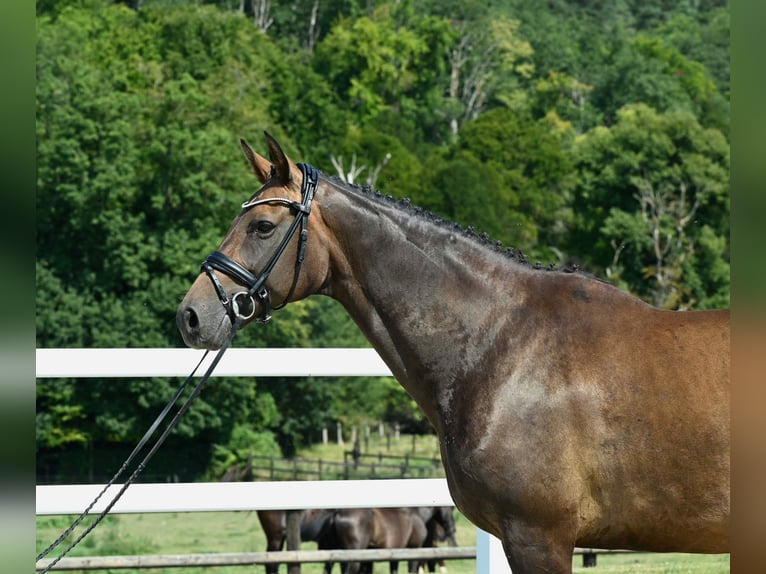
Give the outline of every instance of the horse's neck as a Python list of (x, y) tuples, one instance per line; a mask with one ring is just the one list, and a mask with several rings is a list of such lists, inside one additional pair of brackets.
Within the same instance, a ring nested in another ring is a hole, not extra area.
[(459, 231), (435, 225), (422, 218), (405, 213), (395, 206), (344, 191), (333, 202), (326, 221), (336, 235), (342, 253), (336, 255), (335, 279), (328, 293), (341, 302), (400, 382), (416, 400), (434, 425), (440, 396), (450, 392), (450, 386), (475, 364), (481, 362), (487, 338), (496, 336), (505, 313), (498, 313), (499, 299), (503, 308), (524, 301), (523, 272), (514, 273), (514, 265), (504, 257), (485, 248)]

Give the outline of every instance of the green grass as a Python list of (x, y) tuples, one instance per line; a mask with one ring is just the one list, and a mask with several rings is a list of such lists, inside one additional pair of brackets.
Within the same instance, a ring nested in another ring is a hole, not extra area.
[(728, 554), (724, 555), (665, 554), (649, 553), (632, 553), (626, 554), (598, 555), (597, 566), (593, 568), (582, 568), (582, 558), (578, 556), (573, 560), (574, 572), (592, 574), (624, 574), (637, 572), (642, 573), (665, 574), (721, 574), (730, 572), (730, 558)]
[[(365, 455), (361, 461), (371, 463), (376, 455), (382, 454), (388, 457), (398, 457), (396, 458), (384, 458), (382, 462), (395, 465), (405, 462), (407, 456), (411, 457), (408, 462), (413, 466), (431, 466), (431, 459), (440, 459), (440, 455), (438, 439), (435, 435), (411, 435), (401, 434), (399, 438), (381, 438), (376, 431), (371, 433), (368, 441), (360, 440), (361, 453)], [(344, 451), (350, 451), (354, 445), (348, 441), (342, 447), (333, 442), (326, 444), (318, 443), (300, 451), (298, 457), (306, 459), (321, 459), (325, 461), (344, 462)], [(442, 476), (443, 476), (443, 469), (439, 468)]]
[[(376, 454), (380, 452), (384, 454), (397, 454), (403, 456), (407, 453), (425, 457), (439, 456), (438, 438), (434, 435), (415, 435), (401, 434), (399, 438), (382, 438), (378, 435), (377, 430), (372, 430), (368, 441), (360, 438), (360, 446), (363, 453), (370, 454)], [(352, 450), (353, 444), (347, 440), (344, 446), (339, 446), (332, 440), (326, 445), (319, 443), (302, 450), (299, 456), (307, 458), (321, 458), (325, 460), (343, 461), (343, 450)]]
[[(90, 556), (240, 552), (265, 551), (265, 537), (255, 512), (211, 512), (207, 513), (166, 513), (110, 515), (67, 556)], [(659, 574), (722, 574), (730, 572), (729, 555), (650, 554), (632, 553), (631, 554), (599, 555), (596, 568), (582, 568), (582, 556), (573, 557), (574, 572), (596, 574), (648, 573)], [(387, 443), (371, 436), (369, 453), (400, 454), (410, 453), (428, 457), (438, 453), (438, 445), (435, 437), (418, 437), (415, 442), (415, 453), (412, 452), (413, 440), (408, 435)], [(246, 572), (264, 573), (263, 567), (213, 567), (209, 568), (187, 568), (98, 571), (119, 574), (242, 574)], [(72, 523), (73, 517), (37, 517), (37, 553), (41, 551)], [(334, 444), (316, 445), (299, 453), (302, 458), (320, 458), (326, 461), (343, 461), (343, 449), (349, 449), (353, 446), (347, 443), (343, 448)], [(462, 546), (474, 546), (476, 542), (476, 528), (460, 514), (456, 513), (457, 541)], [(472, 574), (476, 571), (475, 560), (455, 560), (447, 562), (449, 574)], [(303, 574), (321, 574), (322, 566), (318, 564), (307, 564), (302, 567)], [(375, 565), (377, 574), (388, 573), (388, 565)], [(304, 543), (302, 549), (316, 549), (316, 543)], [(59, 552), (53, 551), (49, 557), (56, 557)], [(286, 572), (286, 567), (282, 566), (279, 574)]]

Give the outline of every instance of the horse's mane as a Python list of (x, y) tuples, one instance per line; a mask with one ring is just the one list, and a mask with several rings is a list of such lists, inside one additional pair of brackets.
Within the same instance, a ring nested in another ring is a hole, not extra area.
[(563, 266), (553, 263), (545, 265), (539, 262), (530, 262), (527, 256), (521, 249), (504, 246), (501, 241), (491, 239), (488, 233), (476, 230), (473, 226), (464, 226), (459, 223), (446, 219), (441, 216), (421, 207), (412, 204), (409, 198), (398, 199), (390, 195), (383, 194), (378, 190), (374, 190), (368, 183), (362, 186), (348, 182), (335, 175), (322, 174), (335, 185), (382, 203), (393, 206), (414, 217), (432, 224), (436, 226), (462, 235), (491, 250), (502, 254), (519, 264), (533, 269), (551, 271), (562, 271), (566, 273), (576, 273), (598, 278), (583, 270), (576, 264)]

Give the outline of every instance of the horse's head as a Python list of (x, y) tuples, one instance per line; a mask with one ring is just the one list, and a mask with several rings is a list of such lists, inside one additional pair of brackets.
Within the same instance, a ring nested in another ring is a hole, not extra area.
[(454, 508), (451, 506), (434, 507), (433, 523), (440, 525), (443, 530), (443, 537), (439, 537), (440, 540), (446, 540), (452, 546), (458, 546), (455, 538), (456, 530), (454, 515)]
[[(177, 312), (177, 325), (186, 344), (196, 348), (216, 349), (221, 347), (235, 324), (242, 326), (253, 321), (268, 322), (271, 311), (316, 291), (327, 273), (327, 256), (320, 251), (317, 241), (308, 241), (309, 217), (313, 210), (313, 199), (318, 183), (318, 172), (310, 166), (294, 163), (285, 154), (275, 139), (266, 133), (270, 160), (256, 154), (243, 139), (242, 149), (262, 187), (243, 205), (219, 248), (207, 257), (198, 276), (183, 300)], [(318, 217), (315, 213), (310, 220), (315, 221)]]

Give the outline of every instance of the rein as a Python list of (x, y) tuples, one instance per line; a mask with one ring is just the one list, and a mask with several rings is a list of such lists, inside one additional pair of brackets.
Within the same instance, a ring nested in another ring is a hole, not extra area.
[[(248, 210), (258, 205), (279, 204), (295, 211), (295, 217), (282, 240), (269, 260), (257, 276), (231, 258), (219, 251), (215, 251), (208, 256), (200, 267), (209, 277), (220, 300), (233, 322), (239, 316), (245, 320), (250, 319), (255, 313), (255, 298), (261, 303), (262, 313), (254, 321), (267, 324), (272, 318), (271, 311), (283, 308), (293, 295), (298, 281), (302, 264), (304, 259), (308, 235), (308, 218), (311, 209), (311, 205), (318, 183), (318, 171), (312, 166), (301, 163), (297, 164), (303, 175), (301, 190), (302, 199), (300, 203), (283, 198), (273, 198), (249, 201), (242, 204), (243, 210)], [(272, 309), (270, 289), (264, 284), (299, 227), (301, 228), (292, 285), (283, 302)], [(229, 298), (215, 272), (221, 272), (237, 283), (247, 288), (247, 291), (239, 291)]]
[[(128, 488), (136, 479), (182, 417), (188, 410), (192, 402), (201, 392), (223, 355), (230, 345), (244, 320), (240, 317), (235, 320), (230, 333), (203, 376), (147, 454), (100, 514), (88, 528), (73, 541), (67, 548), (40, 571), (44, 574), (50, 570), (91, 532), (105, 517)], [(36, 557), (36, 562), (47, 556), (52, 550), (61, 544), (88, 515), (97, 502), (122, 474), (136, 455), (141, 451), (167, 415), (197, 371), (210, 351), (206, 351), (196, 366), (179, 388), (173, 397), (150, 427), (121, 467), (83, 512), (55, 541)]]
[[(255, 314), (255, 297), (262, 304), (262, 313), (257, 322), (266, 323), (271, 320), (271, 294), (265, 282), (300, 225), (301, 229), (292, 285), (284, 301), (272, 310), (276, 310), (285, 306), (295, 291), (305, 254), (308, 232), (307, 228), (311, 205), (318, 183), (318, 171), (310, 165), (298, 163), (303, 175), (300, 203), (282, 198), (275, 198), (249, 201), (242, 204), (243, 210), (266, 204), (281, 204), (295, 211), (296, 215), (287, 232), (271, 257), (257, 277), (248, 270), (221, 252), (216, 250), (206, 258), (201, 267), (211, 280), (218, 296), (232, 321), (232, 330), (203, 376), (147, 454), (93, 523), (60, 554), (41, 570), (41, 574), (48, 572), (101, 522), (128, 488), (133, 483), (202, 390), (241, 326)], [(135, 457), (144, 447), (179, 398), (208, 354), (206, 351), (202, 358), (148, 430), (118, 471), (77, 519), (47, 548), (36, 557), (36, 562), (42, 559), (62, 543), (87, 516), (98, 501), (123, 473)], [(249, 290), (237, 292), (229, 299), (216, 274), (216, 270), (225, 274)]]

